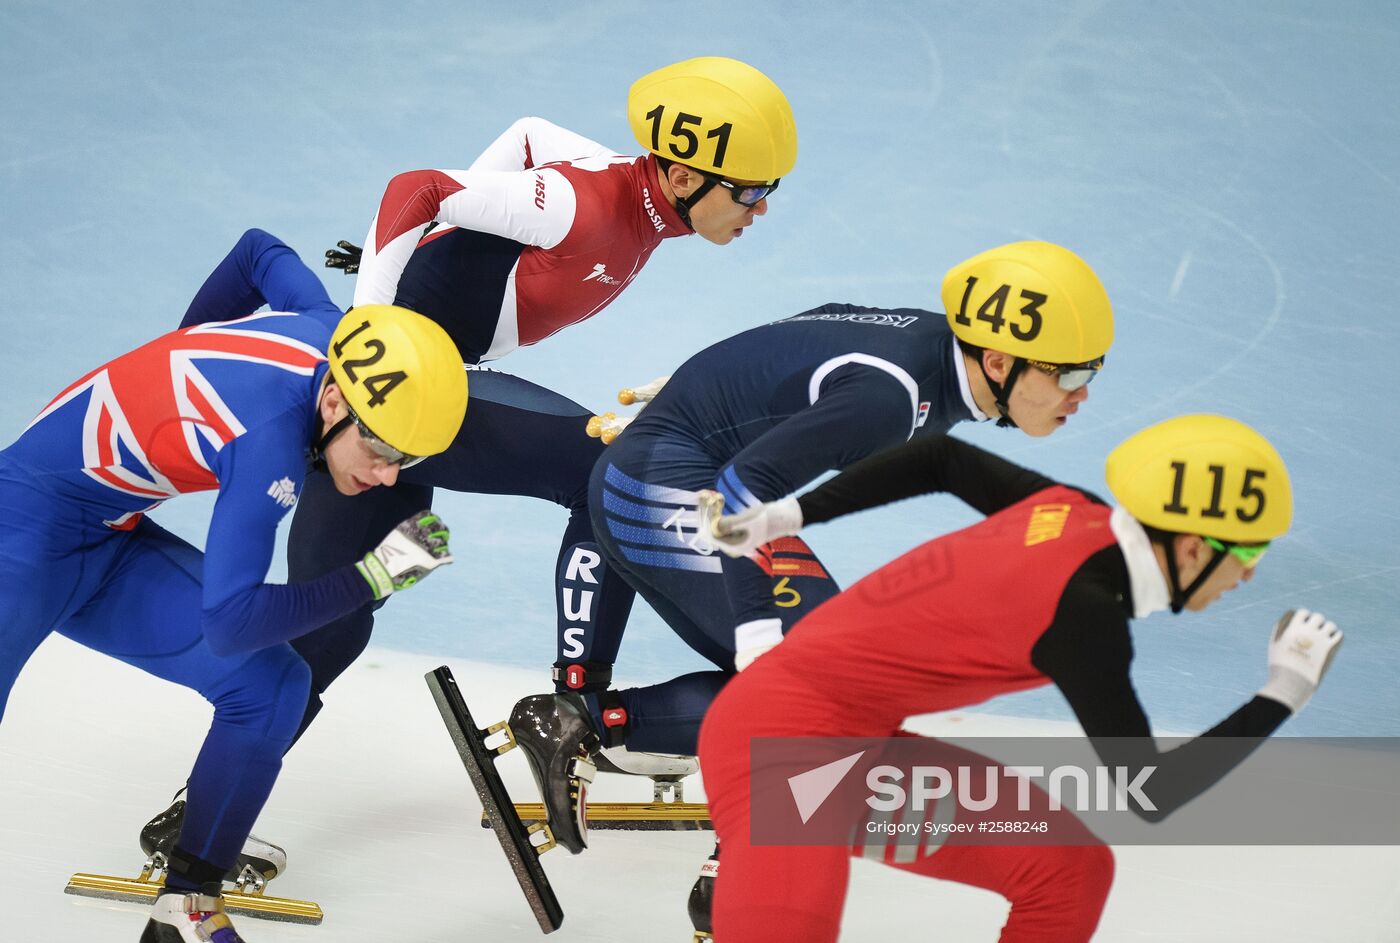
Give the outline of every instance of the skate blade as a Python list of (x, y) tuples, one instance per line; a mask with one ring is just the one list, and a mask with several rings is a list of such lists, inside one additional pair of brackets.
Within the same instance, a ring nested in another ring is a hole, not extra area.
[[(313, 902), (242, 893), (227, 889), (222, 893), (226, 912), (257, 918), (302, 924), (319, 925), (323, 919), (322, 908)], [(163, 886), (163, 879), (156, 881), (108, 876), (77, 872), (71, 877), (65, 889), (66, 894), (84, 897), (138, 903), (146, 903), (154, 900)]]
[[(511, 799), (495, 768), (495, 758), (515, 743), (506, 724), (498, 724), (483, 730), (478, 728), (449, 669), (445, 666), (428, 673), (425, 678), (483, 808), (483, 817), (494, 830), (513, 873), (543, 933), (553, 932), (562, 925), (564, 914), (539, 860), (540, 855), (554, 847), (553, 837), (542, 815), (528, 825), (512, 813)], [(509, 745), (502, 747), (488, 747), (486, 740), (504, 729)], [(536, 835), (544, 838), (542, 843), (535, 842)]]
[[(707, 805), (703, 803), (676, 802), (646, 803), (589, 802), (587, 813), (590, 830), (659, 830), (694, 831), (713, 830)], [(518, 803), (513, 806), (517, 816), (524, 822), (543, 822), (546, 816), (542, 803)], [(483, 812), (482, 827), (492, 827), (489, 819)]]

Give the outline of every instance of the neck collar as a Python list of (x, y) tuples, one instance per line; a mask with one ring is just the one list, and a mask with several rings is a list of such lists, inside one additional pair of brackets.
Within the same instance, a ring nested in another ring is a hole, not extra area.
[(971, 416), (972, 421), (981, 422), (987, 421), (991, 418), (979, 408), (971, 389), (964, 356), (960, 345), (954, 340), (952, 347), (952, 353), (959, 392)]
[(1171, 607), (1171, 594), (1154, 552), (1152, 543), (1145, 530), (1139, 522), (1121, 507), (1115, 507), (1110, 516), (1110, 527), (1126, 562), (1135, 617), (1139, 619)]
[(689, 225), (687, 216), (670, 201), (677, 198), (670, 192), (669, 184), (663, 183), (664, 176), (655, 155), (649, 153), (639, 161), (643, 209), (646, 225), (652, 227), (659, 239), (692, 234), (694, 229)]

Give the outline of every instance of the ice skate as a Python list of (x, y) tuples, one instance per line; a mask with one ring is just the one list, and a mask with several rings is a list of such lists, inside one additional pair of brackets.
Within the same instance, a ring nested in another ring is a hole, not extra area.
[(707, 805), (702, 802), (686, 802), (684, 792), (684, 779), (700, 771), (698, 760), (692, 756), (634, 751), (619, 746), (606, 748), (595, 757), (595, 764), (599, 772), (648, 778), (652, 784), (651, 802), (591, 802), (588, 809), (589, 826), (596, 829), (641, 830), (707, 830), (712, 828)]
[[(478, 728), (450, 670), (445, 665), (427, 674), (426, 679), (450, 735), (482, 803), (484, 824), (493, 829), (522, 890), (543, 932), (549, 933), (561, 927), (564, 915), (538, 857), (556, 845), (550, 826), (535, 818), (528, 821), (519, 816), (495, 766), (496, 759), (515, 746), (529, 741), (533, 750), (542, 750), (540, 741), (548, 734), (543, 706), (538, 717), (522, 717), (522, 739), (518, 741), (511, 723), (503, 722), (484, 728)], [(526, 732), (523, 725), (532, 720), (536, 722), (536, 731)], [(535, 753), (526, 750), (533, 766)], [(551, 696), (542, 696), (535, 700), (548, 701)], [(581, 819), (584, 807), (579, 804)]]
[[(272, 879), (286, 872), (287, 857), (283, 848), (250, 834), (235, 863), (224, 876), (225, 881), (234, 885), (241, 891), (260, 894)], [(186, 804), (182, 788), (170, 806), (147, 823), (141, 830), (139, 842), (148, 864), (154, 871), (163, 870), (169, 859), (182, 827)]]
[(140, 939), (140, 943), (245, 943), (224, 911), (224, 901), (221, 896), (196, 893), (185, 894), (169, 893), (160, 895), (153, 906), (150, 917)]
[[(590, 758), (597, 772), (651, 779), (652, 797), (650, 802), (624, 801), (589, 801), (587, 805), (587, 828), (599, 830), (708, 830), (712, 828), (706, 803), (684, 801), (683, 779), (699, 771), (698, 760), (692, 756), (631, 751), (621, 746), (605, 748)], [(518, 817), (525, 822), (544, 821), (549, 817), (542, 803), (517, 803), (514, 807)]]
[(602, 743), (582, 698), (573, 694), (542, 694), (524, 698), (515, 705), (508, 723), (516, 744), (523, 748), (540, 791), (546, 817), (555, 842), (576, 855), (587, 848), (587, 790), (597, 771), (592, 758)]
[[(280, 847), (250, 836), (234, 866), (225, 873), (224, 880), (231, 885), (220, 899), (220, 911), (226, 906), (230, 912), (281, 921), (312, 924), (320, 924), (324, 913), (315, 902), (269, 896), (264, 893), (269, 881), (286, 871), (286, 854)], [(180, 832), (185, 811), (185, 800), (178, 794), (171, 806), (155, 817), (141, 830), (139, 841), (146, 858), (140, 873), (134, 878), (82, 872), (72, 875), (64, 893), (102, 899), (138, 902), (149, 901), (161, 893), (171, 854)], [(172, 932), (169, 927), (152, 929), (154, 922), (142, 940), (180, 940), (179, 936), (148, 936), (156, 932)], [(228, 937), (212, 937), (216, 941), (240, 939), (236, 934)]]
[(654, 803), (673, 802), (683, 802), (683, 779), (699, 771), (698, 759), (693, 756), (632, 751), (620, 746), (603, 749), (594, 760), (598, 772), (646, 777), (653, 781), (653, 799)]
[(688, 911), (694, 930), (692, 943), (699, 943), (713, 939), (713, 932), (711, 915), (715, 881), (718, 875), (719, 863), (719, 849), (717, 845), (715, 850), (709, 858), (702, 864), (698, 878), (692, 888), (688, 902)]

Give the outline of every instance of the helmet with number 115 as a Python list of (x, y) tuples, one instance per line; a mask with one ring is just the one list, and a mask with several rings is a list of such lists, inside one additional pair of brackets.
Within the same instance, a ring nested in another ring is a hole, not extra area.
[[(1230, 554), (1238, 555), (1245, 568), (1252, 568), (1270, 541), (1286, 533), (1292, 521), (1292, 494), (1288, 472), (1280, 455), (1264, 437), (1242, 422), (1216, 415), (1201, 414), (1177, 417), (1139, 431), (1115, 448), (1106, 461), (1106, 475), (1109, 487), (1122, 508), (1147, 527), (1150, 538), (1163, 549), (1173, 612), (1178, 614)], [(1215, 554), (1188, 585), (1182, 586), (1175, 541), (1181, 533), (1202, 538)]]
[(353, 308), (340, 322), (332, 336), (328, 351), (329, 369), (333, 381), (339, 386), (347, 406), (369, 434), (407, 456), (430, 456), (444, 451), (453, 441), (463, 421), (468, 397), (466, 374), (460, 353), (441, 325), (415, 312), (391, 305), (367, 305)]
[(735, 181), (774, 183), (792, 170), (797, 157), (797, 135), (792, 111), (784, 94), (772, 80), (749, 64), (725, 57), (699, 57), (672, 64), (641, 77), (631, 87), (628, 98), (628, 121), (639, 144), (659, 157)]
[(1141, 430), (1116, 447), (1107, 458), (1106, 473), (1109, 488), (1123, 508), (1147, 526), (1166, 532), (1194, 534), (1234, 544), (1264, 544), (1286, 533), (1292, 521), (1292, 496), (1289, 475), (1281, 456), (1264, 437), (1244, 423), (1218, 415), (1202, 414), (1177, 417)]

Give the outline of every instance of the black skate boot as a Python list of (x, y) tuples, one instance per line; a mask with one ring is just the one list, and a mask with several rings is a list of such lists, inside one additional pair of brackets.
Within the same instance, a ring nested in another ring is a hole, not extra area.
[(194, 892), (185, 894), (171, 892), (158, 895), (139, 943), (245, 943), (224, 911), (224, 901), (220, 895)]
[(711, 915), (715, 881), (718, 873), (719, 865), (719, 849), (717, 845), (715, 851), (702, 865), (699, 876), (692, 888), (688, 903), (688, 911), (694, 930), (692, 943), (713, 940), (713, 932)]
[(601, 739), (580, 696), (573, 694), (543, 694), (524, 698), (515, 705), (508, 724), (517, 744), (523, 748), (540, 791), (550, 830), (556, 843), (575, 855), (587, 848), (587, 789), (597, 771), (591, 757), (601, 746)]
[[(224, 876), (225, 881), (234, 884), (240, 889), (259, 894), (271, 880), (285, 871), (287, 863), (286, 852), (280, 847), (250, 834), (234, 865)], [(170, 806), (147, 823), (140, 832), (139, 842), (152, 870), (163, 870), (169, 861), (182, 827), (186, 804), (183, 788)]]

